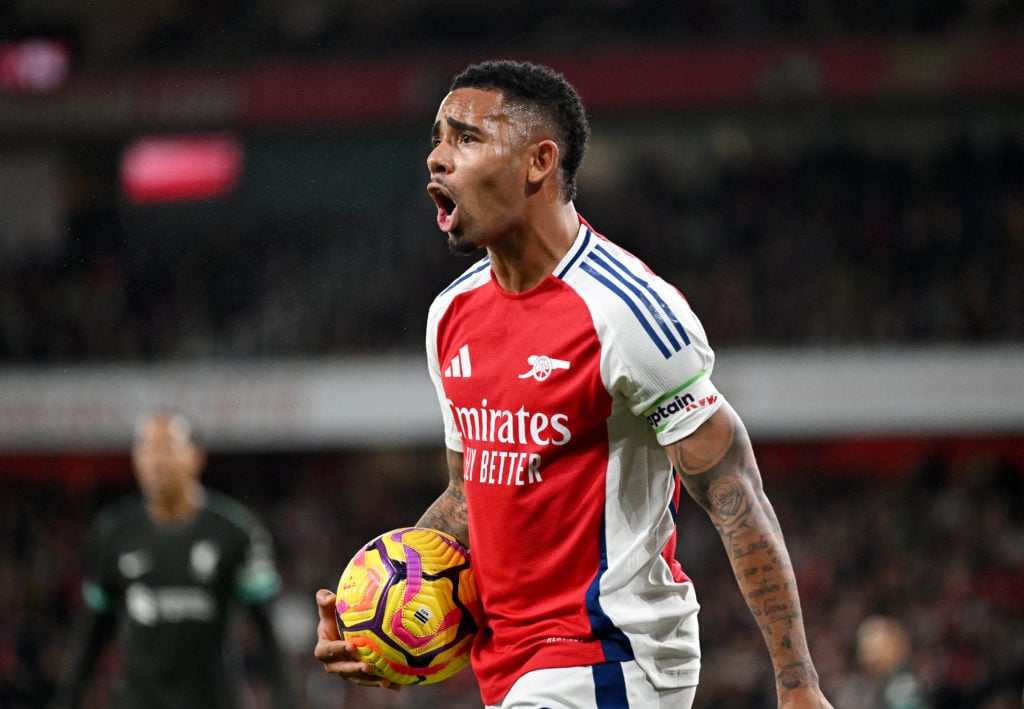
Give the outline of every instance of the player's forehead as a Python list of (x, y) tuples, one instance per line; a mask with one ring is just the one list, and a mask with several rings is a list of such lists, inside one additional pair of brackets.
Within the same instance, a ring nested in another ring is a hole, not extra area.
[(180, 444), (188, 444), (191, 439), (189, 422), (183, 416), (172, 414), (158, 414), (140, 418), (136, 424), (135, 439), (137, 445), (148, 443), (165, 442)]
[(485, 130), (495, 131), (502, 124), (508, 123), (510, 117), (509, 107), (502, 94), (498, 91), (464, 87), (450, 92), (441, 102), (435, 119), (434, 132), (457, 125), (469, 125)]

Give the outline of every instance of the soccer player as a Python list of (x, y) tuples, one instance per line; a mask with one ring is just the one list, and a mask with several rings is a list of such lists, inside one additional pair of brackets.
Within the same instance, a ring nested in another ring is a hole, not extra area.
[(911, 636), (904, 624), (894, 616), (872, 615), (864, 619), (857, 628), (854, 640), (854, 654), (858, 663), (864, 671), (863, 675), (854, 674), (840, 691), (842, 706), (854, 709), (925, 709), (928, 705), (922, 698), (919, 681), (915, 676), (911, 653)]
[(179, 709), (186, 707), (233, 709), (242, 706), (239, 690), (242, 657), (228, 652), (227, 638), (234, 608), (245, 605), (260, 638), (260, 654), (276, 708), (294, 707), (286, 662), (268, 611), (281, 583), (273, 560), (270, 535), (253, 514), (239, 503), (202, 486), (199, 480), (205, 455), (192, 436), (190, 421), (176, 412), (158, 412), (138, 419), (131, 459), (141, 494), (115, 504), (98, 515), (87, 543), (83, 586), (84, 604), (77, 625), (69, 671), (52, 706), (63, 708), (80, 706), (96, 658), (118, 630), (123, 677), (112, 706), (124, 709)]
[[(695, 589), (675, 558), (676, 515), (682, 487), (705, 509), (724, 542), (736, 579), (765, 640), (774, 669), (780, 707), (827, 707), (807, 645), (795, 578), (779, 524), (764, 491), (744, 424), (711, 380), (714, 357), (702, 326), (681, 294), (629, 253), (602, 236), (575, 211), (576, 179), (590, 131), (578, 93), (561, 75), (539, 65), (502, 61), (473, 65), (455, 78), (433, 125), (427, 190), (437, 206), (437, 222), (454, 253), (468, 254), (484, 248), (487, 254), (437, 296), (427, 317), (428, 365), (443, 413), (450, 478), (449, 485), (418, 522), (469, 542), (485, 620), (472, 648), (472, 665), (487, 707), (689, 707), (694, 700), (700, 663)], [(328, 670), (359, 683), (391, 686), (370, 674), (334, 629), (331, 592), (317, 593), (321, 618), (315, 655)]]

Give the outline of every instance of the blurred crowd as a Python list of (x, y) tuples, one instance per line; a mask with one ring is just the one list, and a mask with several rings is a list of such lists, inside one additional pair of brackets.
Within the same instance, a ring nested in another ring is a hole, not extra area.
[(383, 44), (390, 50), (411, 53), (458, 47), (498, 49), (511, 43), (568, 47), (614, 42), (702, 41), (723, 39), (824, 38), (846, 35), (997, 31), (1019, 29), (1024, 21), (1024, 11), (1015, 0), (836, 0), (832, 2), (761, 0), (685, 0), (677, 2), (654, 0), (514, 0), (498, 3), (434, 3), (423, 0), (391, 0), (387, 2), (316, 0), (218, 0), (164, 0), (145, 4), (114, 0), (39, 2), (32, 0), (11, 0), (0, 7), (0, 25), (21, 33), (45, 33), (64, 37), (75, 49), (80, 62), (100, 66), (119, 66), (161, 62), (248, 61), (278, 54), (290, 56), (347, 52), (379, 53)]
[[(708, 141), (715, 157), (701, 163), (699, 180), (687, 174), (686, 116), (666, 117), (679, 125), (631, 154), (610, 159), (606, 144), (619, 142), (626, 121), (595, 120), (595, 148), (584, 165), (578, 207), (597, 229), (640, 255), (684, 292), (707, 328), (713, 345), (855, 345), (1009, 341), (1024, 338), (1024, 124), (1019, 102), (1009, 97), (987, 106), (968, 101), (933, 108), (945, 127), (926, 149), (876, 150), (836, 125), (861, 111), (883, 134), (909, 106), (803, 107), (827, 114), (811, 119), (828, 139), (776, 152), (754, 145), (761, 138), (722, 130)], [(468, 263), (447, 255), (422, 186), (423, 158), (394, 160), (387, 143), (307, 127), (305, 136), (269, 128), (242, 137), (270, 148), (262, 161), (290, 177), (278, 189), (191, 206), (135, 208), (119, 193), (116, 161), (127, 136), (33, 147), (39, 152), (55, 151), (68, 178), (59, 187), (67, 221), (47, 253), (0, 249), (0, 364), (163, 359), (309, 357), (387, 350), (419, 351), (428, 300)], [(0, 41), (40, 35), (67, 39), (78, 68), (122, 70), (158, 63), (223, 67), (275, 57), (401, 56), (414, 63), (417, 52), (514, 48), (567, 52), (583, 41), (625, 46), (779, 38), (791, 42), (832, 37), (915, 37), (930, 33), (1011, 32), (1024, 26), (1024, 4), (1010, 0), (746, 1), (542, 0), (444, 5), (417, 0), (337, 3), (330, 0), (94, 2), (13, 0), (0, 6)], [(362, 209), (284, 208), (269, 217), (264, 206), (320, 190), (312, 202), (367, 203)], [(1008, 130), (981, 138), (965, 121), (968, 105), (985, 120), (1000, 114)], [(353, 145), (380, 156), (379, 175), (361, 175), (350, 159)], [(780, 115), (790, 135), (807, 130), (800, 108), (772, 106)], [(306, 140), (305, 153), (289, 164), (284, 158), (288, 140)], [(705, 124), (729, 125), (734, 116), (703, 116)], [(920, 133), (932, 129), (934, 116), (925, 116)]]
[[(1019, 707), (1024, 683), (1024, 469), (980, 448), (964, 461), (930, 454), (894, 474), (852, 466), (822, 475), (814, 457), (777, 443), (762, 456), (761, 468), (794, 557), (810, 641), (827, 692), (839, 709), (887, 706), (870, 700), (898, 669), (904, 694), (913, 693), (919, 702), (891, 706), (959, 709)], [(207, 483), (237, 496), (259, 513), (272, 528), (285, 584), (279, 616), (302, 693), (296, 709), (445, 707), (452, 709), (480, 706), (471, 672), (444, 683), (395, 693), (352, 687), (324, 673), (311, 657), (316, 618), (313, 595), (317, 588), (331, 587), (357, 546), (383, 531), (411, 523), (445, 483), (443, 452), (426, 450), (303, 456), (214, 456), (206, 475)], [(0, 494), (0, 706), (16, 709), (44, 706), (66, 648), (67, 628), (78, 605), (82, 535), (99, 505), (134, 489), (129, 474), (82, 480), (76, 485), (41, 482)], [(679, 559), (695, 581), (702, 604), (704, 666), (697, 707), (774, 707), (773, 684), (765, 648), (737, 589), (719, 540), (700, 508), (687, 502), (681, 509)], [(90, 707), (102, 707), (110, 676), (101, 672)], [(891, 626), (899, 642), (886, 651), (884, 640), (867, 638)], [(253, 678), (254, 707), (262, 707), (259, 681)], [(115, 652), (103, 661), (109, 669), (118, 661)], [(128, 462), (112, 460), (107, 465), (124, 468)], [(247, 648), (254, 662), (259, 648)]]
[[(706, 326), (712, 345), (873, 345), (1020, 341), (1024, 330), (1024, 141), (1012, 135), (991, 144), (955, 137), (922, 154), (877, 154), (840, 141), (781, 156), (728, 157), (702, 168), (699, 181), (679, 176), (677, 163), (638, 153), (605, 170), (599, 146), (576, 206), (596, 228), (640, 256), (683, 291)], [(0, 364), (121, 360), (311, 357), (386, 350), (421, 351), (427, 304), (470, 261), (450, 255), (435, 225), (430, 202), (420, 187), (388, 197), (385, 207), (325, 216), (313, 212), (293, 220), (260, 220), (226, 202), (212, 222), (198, 228), (184, 223), (173, 233), (131, 224), (142, 219), (112, 199), (74, 211), (61, 252), (47, 258), (8, 260), (0, 266)]]
[[(964, 106), (944, 106), (939, 138), (897, 149), (845, 136), (839, 115), (809, 117), (799, 108), (777, 107), (791, 137), (811, 126), (829, 139), (806, 139), (794, 150), (767, 150), (755, 130), (730, 130), (734, 116), (703, 116), (716, 130), (696, 151), (685, 117), (646, 143), (626, 140), (630, 129), (602, 116), (582, 177), (578, 209), (595, 227), (644, 259), (683, 291), (706, 327), (712, 346), (995, 343), (1024, 340), (1024, 144), (1019, 100), (975, 109), (1008, 115), (1012, 131), (958, 131)], [(352, 177), (368, 183), (362, 196), (338, 191), (337, 203), (367, 201), (364, 208), (259, 212), (236, 195), (194, 206), (139, 208), (118, 194), (115, 140), (69, 145), (54, 137), (54, 146), (70, 174), (60, 197), (67, 202), (67, 226), (50, 252), (0, 252), (0, 366), (167, 360), (227, 360), (422, 351), (427, 304), (469, 262), (448, 255), (426, 194), (423, 157), (416, 156), (411, 184), (396, 174)], [(900, 691), (935, 709), (1020, 707), (1024, 685), (1024, 468), (978, 450), (967, 463), (936, 456), (883, 476), (867, 469), (829, 470), (803, 464), (798, 446), (761, 464), (797, 569), (812, 648), (826, 691), (839, 709), (866, 709), (880, 695)], [(44, 34), (68, 41), (77, 68), (119, 69), (162, 63), (222, 66), (265, 58), (403, 53), (533, 46), (569, 51), (585, 44), (665, 43), (1016, 31), (1024, 30), (1024, 4), (1013, 0), (682, 0), (515, 0), (498, 3), (336, 2), (329, 0), (13, 1), (0, 3), (0, 41)], [(373, 535), (412, 522), (445, 484), (443, 451), (381, 451), (360, 453), (216, 456), (207, 481), (252, 506), (272, 527), (286, 587), (278, 609), (303, 692), (298, 709), (480, 707), (472, 675), (401, 693), (365, 691), (327, 677), (311, 659), (315, 589), (333, 586), (353, 550)], [(44, 707), (66, 649), (67, 628), (78, 605), (82, 539), (96, 509), (133, 489), (126, 461), (31, 460), (38, 481), (0, 473), (0, 707)], [(696, 505), (681, 513), (679, 555), (702, 599), (704, 666), (697, 708), (773, 707), (770, 665), (713, 529)], [(294, 192), (318, 189), (306, 166), (266, 161), (296, 176)], [(837, 110), (879, 117), (879, 134), (906, 105)], [(305, 136), (331, 167), (345, 164), (319, 136)], [(112, 672), (101, 673), (88, 709), (104, 706)], [(253, 680), (254, 707), (263, 706), (258, 680)], [(273, 141), (266, 131), (247, 140)]]

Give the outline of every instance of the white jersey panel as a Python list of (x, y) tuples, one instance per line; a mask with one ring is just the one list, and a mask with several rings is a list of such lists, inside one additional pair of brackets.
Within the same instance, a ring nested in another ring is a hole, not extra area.
[(491, 275), (489, 258), (484, 258), (473, 265), (462, 274), (434, 299), (428, 311), (426, 335), (426, 347), (428, 370), (437, 395), (442, 413), (446, 448), (458, 452), (463, 452), (463, 442), (445, 393), (442, 381), (442, 373), (446, 370), (451, 374), (451, 367), (457, 367), (460, 376), (468, 358), (467, 353), (457, 362), (446, 362), (443, 366), (439, 359), (437, 338), (439, 321), (455, 297), (460, 294), (489, 283)]
[(578, 254), (563, 276), (589, 306), (601, 345), (601, 373), (607, 389), (613, 396), (613, 410), (608, 420), (609, 456), (606, 478), (605, 533), (608, 569), (601, 581), (601, 606), (629, 639), (637, 661), (658, 688), (696, 684), (700, 661), (697, 619), (699, 607), (691, 582), (676, 579), (663, 553), (676, 531), (675, 476), (662, 446), (688, 436), (722, 404), (710, 380), (714, 357), (701, 325), (680, 292), (652, 273), (630, 253), (587, 231), (577, 241)]
[(642, 261), (620, 247), (591, 233), (583, 237), (589, 242), (566, 280), (591, 304), (603, 351), (602, 373), (610, 391), (624, 396), (633, 414), (643, 417), (664, 445), (688, 436), (721, 405), (721, 398), (711, 381), (714, 359), (703, 326), (679, 291), (648, 269)]

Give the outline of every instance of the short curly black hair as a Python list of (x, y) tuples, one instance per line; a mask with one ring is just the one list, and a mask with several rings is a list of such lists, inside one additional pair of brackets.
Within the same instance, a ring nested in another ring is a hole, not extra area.
[(519, 104), (528, 109), (537, 111), (549, 121), (558, 133), (557, 141), (560, 150), (561, 194), (567, 203), (577, 197), (577, 175), (585, 154), (590, 134), (590, 128), (581, 98), (575, 88), (559, 73), (548, 67), (532, 63), (507, 60), (494, 60), (471, 65), (454, 78), (449, 90), (453, 91), (460, 88), (473, 88), (495, 91), (502, 94), (506, 101)]

